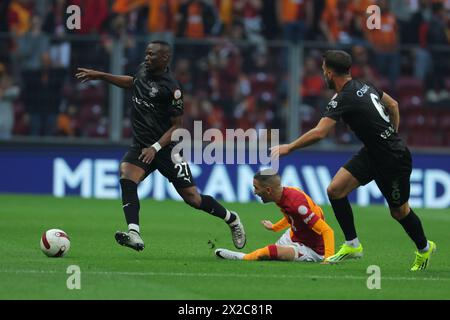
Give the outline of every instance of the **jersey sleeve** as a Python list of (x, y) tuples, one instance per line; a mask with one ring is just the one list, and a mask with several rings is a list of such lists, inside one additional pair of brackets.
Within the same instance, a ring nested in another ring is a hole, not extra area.
[(312, 228), (314, 232), (315, 232), (323, 237), (324, 245), (324, 258), (330, 257), (330, 256), (334, 255), (335, 250), (334, 243), (334, 232), (332, 228), (322, 219), (318, 219)]
[(383, 96), (384, 92), (378, 88), (371, 82), (367, 82), (367, 84), (375, 90), (378, 95), (380, 99), (381, 100)]
[(285, 229), (290, 226), (288, 219), (285, 217), (282, 218), (282, 219), (277, 222), (278, 223), (273, 224), (272, 229), (273, 231), (278, 232)]
[(341, 118), (346, 108), (343, 97), (341, 94), (336, 94), (329, 102), (323, 115), (323, 117), (328, 117), (336, 121), (340, 121)]
[(169, 114), (174, 117), (182, 115), (184, 111), (184, 107), (183, 96), (181, 89), (179, 87), (175, 87), (170, 89)]
[(312, 210), (308, 203), (307, 199), (302, 195), (299, 195), (293, 199), (291, 205), (291, 211), (296, 212), (298, 213), (300, 217), (304, 224), (306, 224), (311, 230), (313, 226), (313, 225), (321, 218), (315, 214)]

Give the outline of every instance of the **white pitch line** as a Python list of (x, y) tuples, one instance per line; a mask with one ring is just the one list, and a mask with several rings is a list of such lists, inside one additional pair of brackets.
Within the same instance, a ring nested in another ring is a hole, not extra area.
[[(213, 273), (193, 273), (171, 272), (131, 272), (109, 271), (82, 271), (82, 274), (112, 276), (156, 276), (179, 277), (220, 277), (227, 278), (231, 277), (244, 278), (258, 278), (291, 279), (339, 279), (362, 280), (367, 280), (367, 277), (361, 276), (355, 276), (343, 275), (335, 276), (303, 274), (295, 275), (269, 274), (270, 275), (253, 274)], [(381, 276), (381, 280), (404, 281), (450, 281), (450, 278), (434, 278), (426, 277), (428, 278), (410, 277), (397, 277)], [(0, 270), (0, 273), (32, 274), (65, 274), (65, 272), (50, 270)]]

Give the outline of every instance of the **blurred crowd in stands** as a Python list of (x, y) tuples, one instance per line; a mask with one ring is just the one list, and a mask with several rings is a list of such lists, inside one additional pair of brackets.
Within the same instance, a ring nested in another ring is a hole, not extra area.
[[(143, 53), (148, 41), (162, 39), (174, 45), (172, 70), (183, 87), (185, 106), (185, 127), (190, 128), (195, 120), (203, 120), (204, 128), (282, 128), (285, 132), (289, 105), (289, 45), (305, 44), (301, 71), (299, 120), (303, 132), (315, 125), (332, 94), (325, 85), (321, 68), (321, 55), (324, 49), (341, 48), (351, 53), (354, 60), (353, 77), (368, 81), (395, 97), (401, 104), (401, 132), (412, 146), (450, 146), (450, 0), (148, 0), (1, 0), (0, 5), (0, 139), (7, 139), (14, 135), (88, 137), (108, 137), (110, 125), (108, 114), (109, 99), (107, 86), (102, 82), (78, 83), (73, 76), (78, 66), (108, 71), (115, 41), (119, 40), (125, 52), (123, 64), (124, 72), (131, 75), (144, 57)], [(77, 4), (81, 9), (81, 29), (68, 30), (66, 7)], [(381, 29), (367, 29), (367, 9), (373, 3), (381, 9)], [(127, 92), (124, 97), (123, 138), (130, 137), (129, 109), (131, 93)], [(356, 142), (346, 128), (339, 126), (332, 138), (335, 143), (350, 144)]]

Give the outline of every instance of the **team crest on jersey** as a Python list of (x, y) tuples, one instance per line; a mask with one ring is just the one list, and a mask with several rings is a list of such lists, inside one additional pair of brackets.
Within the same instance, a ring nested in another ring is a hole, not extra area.
[(151, 97), (155, 97), (159, 91), (156, 83), (155, 82), (151, 82), (150, 84), (150, 88), (149, 95)]
[(181, 91), (178, 89), (177, 88), (174, 92), (174, 98), (176, 99), (180, 99), (182, 94), (181, 95)]
[(338, 102), (334, 100), (331, 100), (328, 104), (327, 110), (328, 109), (333, 108), (333, 109), (337, 107)]
[(298, 207), (298, 212), (302, 215), (306, 215), (308, 212), (308, 210), (306, 206), (302, 205)]
[(338, 103), (336, 102), (338, 101), (333, 100), (337, 97), (337, 93), (335, 93), (331, 99), (327, 106), (327, 110), (331, 110), (329, 109), (334, 108), (332, 109), (336, 108)]

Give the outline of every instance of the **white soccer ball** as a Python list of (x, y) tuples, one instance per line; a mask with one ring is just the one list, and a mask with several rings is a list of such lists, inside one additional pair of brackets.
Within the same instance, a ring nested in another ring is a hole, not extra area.
[(61, 257), (65, 255), (69, 251), (70, 247), (70, 240), (67, 234), (63, 230), (57, 229), (50, 229), (43, 233), (40, 242), (40, 247), (44, 254), (50, 257)]

